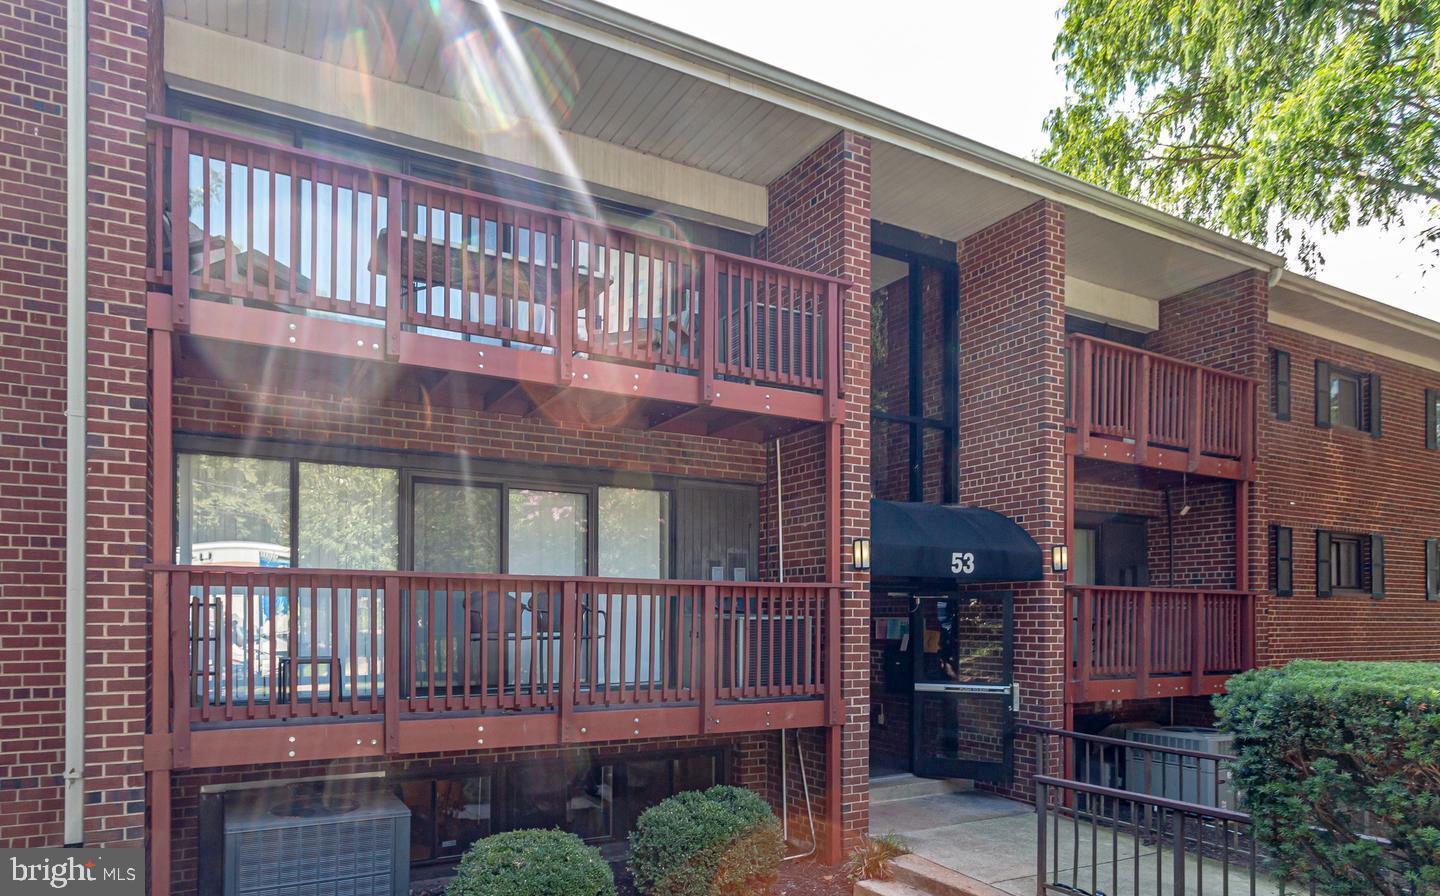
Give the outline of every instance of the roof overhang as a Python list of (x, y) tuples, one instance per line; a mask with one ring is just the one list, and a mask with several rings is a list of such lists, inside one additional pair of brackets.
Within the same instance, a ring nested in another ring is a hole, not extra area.
[(1401, 361), (1429, 371), (1440, 372), (1440, 321), (1435, 321), (1307, 277), (1287, 272), (1271, 288), (1268, 320), (1272, 324)]

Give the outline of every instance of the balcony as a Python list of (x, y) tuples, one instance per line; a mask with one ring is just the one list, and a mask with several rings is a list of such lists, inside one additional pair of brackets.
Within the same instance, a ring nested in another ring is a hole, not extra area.
[(1252, 379), (1083, 335), (1072, 335), (1068, 342), (1069, 372), (1067, 422), (1067, 448), (1072, 455), (1233, 479), (1253, 479), (1256, 384)]
[(663, 581), (631, 582), (610, 579), (168, 566), (154, 569), (155, 732), (146, 747), (150, 768), (183, 768), (595, 742), (830, 725), (839, 722), (839, 591), (830, 585)]
[(1072, 703), (1164, 697), (1203, 696), (1222, 692), (1229, 677), (1254, 666), (1255, 594), (1246, 591), (1067, 586), (1067, 608), (1071, 624), (1067, 647), (1071, 670), (1066, 683), (1067, 701)]
[[(514, 382), (525, 384), (519, 413), (566, 411), (566, 393), (606, 394), (624, 405), (643, 403), (631, 420), (680, 432), (764, 437), (791, 421), (834, 421), (839, 411), (840, 300), (843, 281), (426, 180), (157, 118), (150, 132), (151, 186), (148, 277), (153, 289), (149, 318), (153, 328), (272, 349), (317, 352), (359, 361), (391, 361), (429, 373), (463, 375), (466, 393), (481, 409), (515, 395)], [(745, 429), (746, 414), (762, 425)]]

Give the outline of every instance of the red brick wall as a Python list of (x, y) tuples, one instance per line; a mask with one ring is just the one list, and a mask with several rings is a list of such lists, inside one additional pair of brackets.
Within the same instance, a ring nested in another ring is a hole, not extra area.
[[(758, 255), (773, 261), (843, 278), (852, 285), (842, 296), (841, 336), (844, 343), (842, 378), (846, 409), (841, 448), (841, 545), (827, 545), (821, 480), (812, 470), (816, 459), (824, 456), (822, 434), (805, 432), (786, 439), (785, 457), (794, 457), (798, 475), (785, 471), (787, 506), (787, 556), (812, 556), (821, 564), (827, 550), (849, 545), (852, 538), (869, 536), (870, 464), (869, 448), (870, 298), (870, 144), (867, 137), (841, 132), (769, 185), (769, 227), (757, 240)], [(868, 830), (868, 752), (869, 598), (867, 576), (842, 565), (843, 601), (843, 688), (846, 721), (840, 736), (840, 769), (843, 798), (843, 837), (851, 843)], [(809, 756), (827, 755), (826, 731), (803, 732)]]
[(175, 426), (177, 430), (257, 438), (314, 442), (381, 449), (454, 453), (490, 459), (587, 466), (754, 483), (763, 482), (766, 474), (765, 445), (712, 438), (573, 425), (559, 426), (539, 420), (451, 409), (372, 396), (365, 393), (306, 390), (301, 383), (271, 381), (262, 385), (183, 379), (175, 382)]
[[(5, 96), (0, 101), (0, 222), (0, 440), (0, 600), (0, 756), (6, 768), (7, 787), (0, 788), (0, 846), (62, 845), (64, 529), (64, 233), (65, 23), (63, 2), (35, 1), (0, 5), (0, 41), (5, 46)], [(144, 818), (140, 745), (145, 723), (145, 635), (146, 365), (143, 321), (143, 120), (147, 99), (147, 4), (140, 0), (91, 3), (89, 61), (89, 383), (87, 617), (86, 843), (140, 839)]]
[[(1292, 411), (1290, 422), (1276, 421), (1266, 398), (1260, 410), (1261, 446), (1258, 474), (1266, 486), (1266, 502), (1254, 525), (1260, 538), (1268, 542), (1267, 526), (1273, 523), (1292, 527), (1294, 544), (1294, 597), (1267, 597), (1266, 641), (1259, 655), (1262, 664), (1278, 664), (1296, 658), (1440, 661), (1440, 602), (1425, 600), (1423, 542), (1440, 534), (1440, 452), (1425, 449), (1423, 391), (1440, 387), (1440, 374), (1271, 324), (1266, 330), (1269, 345), (1291, 353)], [(1315, 597), (1315, 531), (1320, 529), (1384, 535), (1386, 597), (1381, 600), (1357, 596)], [(1382, 437), (1376, 440), (1367, 433), (1315, 427), (1314, 364), (1317, 358), (1382, 377)], [(1267, 586), (1268, 549), (1258, 555), (1257, 587)]]
[[(960, 496), (962, 503), (990, 508), (1011, 517), (1044, 547), (1064, 540), (1063, 346), (1064, 338), (1065, 221), (1062, 207), (1043, 200), (965, 239), (960, 246)], [(1057, 726), (1063, 724), (1064, 632), (1063, 581), (1051, 576), (1041, 583), (1015, 588), (1015, 668), (1022, 701), (1021, 719)], [(1024, 776), (1035, 766), (1029, 738), (1019, 738), (1016, 743), (1017, 795), (1024, 796)]]

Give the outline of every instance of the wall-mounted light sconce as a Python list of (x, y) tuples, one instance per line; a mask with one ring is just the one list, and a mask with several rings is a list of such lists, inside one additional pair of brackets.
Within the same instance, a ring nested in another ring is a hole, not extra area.
[(1051, 561), (1052, 571), (1056, 573), (1062, 573), (1069, 570), (1069, 549), (1068, 545), (1060, 544), (1052, 546), (1051, 551)]
[(855, 538), (852, 542), (852, 566), (855, 571), (868, 571), (871, 567), (871, 543), (869, 538)]

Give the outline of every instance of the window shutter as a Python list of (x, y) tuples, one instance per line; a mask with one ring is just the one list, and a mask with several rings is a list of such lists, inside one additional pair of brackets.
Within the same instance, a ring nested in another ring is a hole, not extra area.
[(1370, 537), (1370, 589), (1372, 598), (1381, 598), (1385, 597), (1384, 572), (1384, 544), (1383, 535), (1373, 534)]
[(1426, 598), (1429, 600), (1440, 600), (1440, 539), (1430, 539), (1425, 542)]
[(1287, 597), (1293, 595), (1293, 530), (1288, 527), (1271, 525), (1273, 555), (1272, 562), (1273, 577), (1272, 586), (1276, 596)]
[(1278, 420), (1291, 420), (1291, 394), (1290, 353), (1279, 350), (1272, 350), (1272, 410)]
[(1317, 360), (1315, 366), (1315, 422), (1317, 427), (1331, 427), (1330, 406), (1330, 365), (1322, 360)]
[(1440, 420), (1436, 420), (1440, 410), (1436, 408), (1440, 403), (1440, 391), (1434, 390), (1426, 390), (1425, 397), (1426, 447), (1433, 450), (1440, 448), (1440, 432), (1437, 432), (1437, 427), (1440, 427)]
[(1316, 531), (1316, 572), (1317, 580), (1316, 591), (1317, 597), (1327, 597), (1332, 595), (1331, 556), (1331, 534), (1327, 531)]
[(1373, 438), (1380, 438), (1382, 434), (1381, 423), (1381, 375), (1372, 373), (1367, 377), (1368, 393), (1369, 430)]

